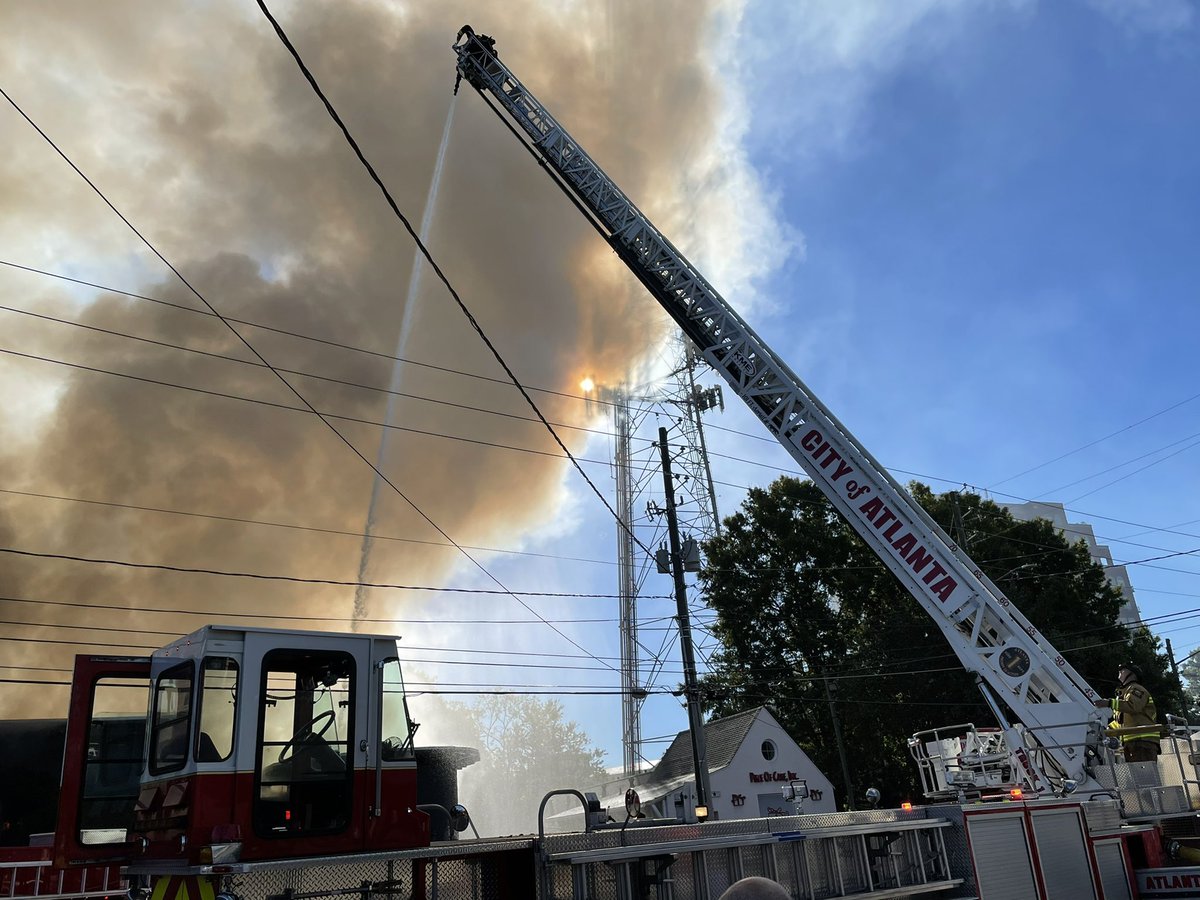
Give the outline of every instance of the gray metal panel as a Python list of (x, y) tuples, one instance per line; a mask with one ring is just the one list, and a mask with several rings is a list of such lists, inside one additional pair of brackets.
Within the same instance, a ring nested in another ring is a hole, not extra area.
[(1097, 895), (1079, 808), (1031, 810), (1034, 837), (1047, 896), (1059, 900), (1095, 900)]
[(1128, 874), (1120, 838), (1094, 842), (1094, 849), (1099, 868), (1104, 900), (1131, 900)]
[(1128, 819), (1149, 818), (1188, 811), (1190, 807), (1188, 787), (1184, 785), (1174, 759), (1164, 759), (1160, 757), (1159, 761), (1111, 764), (1096, 767), (1096, 775), (1099, 783), (1113, 792), (1120, 801), (1124, 816)]
[(978, 880), (977, 886), (981, 900), (1030, 900), (1039, 896), (1037, 888), (1022, 813), (1014, 813), (974, 815), (966, 818), (974, 864)]
[(1114, 799), (1098, 799), (1084, 802), (1082, 804), (1089, 833), (1093, 836), (1104, 833), (1116, 833), (1121, 827), (1120, 808), (1118, 802)]

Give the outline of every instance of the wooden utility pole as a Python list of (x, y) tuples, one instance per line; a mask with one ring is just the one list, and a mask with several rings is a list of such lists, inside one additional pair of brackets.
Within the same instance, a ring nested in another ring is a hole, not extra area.
[(696, 784), (696, 807), (707, 812), (711, 794), (698, 681), (692, 640), (684, 574), (684, 561), (682, 556), (666, 427), (659, 427), (659, 443), (666, 500), (666, 511), (670, 546), (671, 570), (673, 577), (684, 674), (684, 681)]

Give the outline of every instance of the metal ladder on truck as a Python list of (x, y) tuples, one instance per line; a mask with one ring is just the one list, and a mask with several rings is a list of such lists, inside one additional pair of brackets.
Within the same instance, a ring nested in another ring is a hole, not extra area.
[[(929, 614), (968, 671), (975, 674), (984, 697), (1001, 727), (1017, 774), (1034, 796), (1103, 789), (1093, 775), (1108, 714), (1094, 707), (1098, 695), (981, 570), (930, 517), (652, 223), (495, 54), (495, 40), (464, 25), (455, 43), (458, 77), (473, 86), (491, 106), (494, 98), (530, 151), (694, 344), (707, 363), (720, 374)], [(1018, 722), (1010, 722), (1002, 706), (1011, 708)]]
[(604, 896), (625, 900), (653, 896), (661, 900), (714, 900), (739, 879), (752, 875), (773, 879), (801, 898), (882, 898), (942, 892), (961, 886), (965, 879), (952, 875), (946, 834), (954, 846), (954, 822), (929, 809), (916, 811), (874, 811), (707, 823), (700, 829), (675, 826), (640, 828), (625, 832), (597, 832), (551, 836), (541, 839), (540, 897), (579, 900)]

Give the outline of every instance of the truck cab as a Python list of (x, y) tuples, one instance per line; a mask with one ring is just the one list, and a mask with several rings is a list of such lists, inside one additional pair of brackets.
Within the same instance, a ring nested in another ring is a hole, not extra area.
[[(420, 847), (430, 844), (429, 817), (417, 808), (417, 766), (395, 637), (208, 625), (156, 651), (150, 658), (78, 656), (68, 722), (55, 861), (59, 867), (113, 860), (136, 862), (163, 861), (185, 866)], [(114, 687), (140, 687), (149, 706), (142, 721), (113, 713)], [(133, 755), (133, 740), (140, 741), (141, 755)]]

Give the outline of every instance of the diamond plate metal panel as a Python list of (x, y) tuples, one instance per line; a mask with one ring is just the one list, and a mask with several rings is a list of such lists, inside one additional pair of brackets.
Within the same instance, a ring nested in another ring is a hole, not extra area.
[(688, 900), (698, 896), (690, 854), (687, 858), (683, 857), (677, 858), (669, 873), (669, 879), (662, 892), (662, 900)]
[(1141, 762), (1137, 763), (1117, 763), (1097, 767), (1095, 771), (1098, 781), (1105, 787), (1113, 791), (1119, 800), (1124, 814), (1128, 818), (1148, 817), (1163, 814), (1165, 806), (1182, 807), (1187, 804), (1181, 788), (1175, 786), (1163, 787), (1159, 762)]
[(946, 819), (951, 823), (950, 827), (940, 829), (933, 839), (944, 846), (946, 863), (950, 872), (935, 874), (931, 870), (928, 877), (930, 881), (951, 878), (963, 878), (964, 882), (961, 896), (973, 896), (977, 888), (966, 832), (963, 808), (957, 804), (945, 804), (927, 808), (931, 817)]
[(1102, 834), (1118, 831), (1121, 825), (1120, 810), (1118, 803), (1114, 800), (1104, 800), (1087, 801), (1082, 805), (1089, 833), (1094, 834)]
[(736, 879), (730, 865), (730, 853), (723, 851), (702, 851), (709, 890), (709, 895), (714, 898), (719, 897)]
[(795, 895), (799, 896), (802, 883), (802, 871), (799, 861), (798, 849), (796, 845), (789, 843), (774, 848), (774, 879), (784, 885)]
[(246, 900), (264, 900), (289, 894), (330, 894), (360, 885), (364, 882), (385, 882), (399, 883), (411, 892), (413, 863), (407, 859), (401, 862), (377, 859), (346, 864), (320, 866), (306, 865), (301, 861), (293, 861), (291, 869), (275, 868), (259, 870), (231, 877), (234, 890)]
[(769, 847), (746, 847), (738, 849), (740, 860), (740, 866), (739, 877), (760, 876), (769, 878), (769, 873), (764, 862), (764, 853), (769, 852)]
[(1177, 786), (1183, 793), (1186, 809), (1195, 810), (1200, 809), (1200, 771), (1189, 761), (1193, 758), (1191, 744), (1185, 740), (1168, 737), (1161, 742), (1162, 752), (1157, 761), (1163, 785)]
[(837, 850), (838, 858), (847, 892), (862, 891), (868, 890), (870, 886), (867, 876), (865, 854), (862, 837), (843, 837), (834, 839)]

